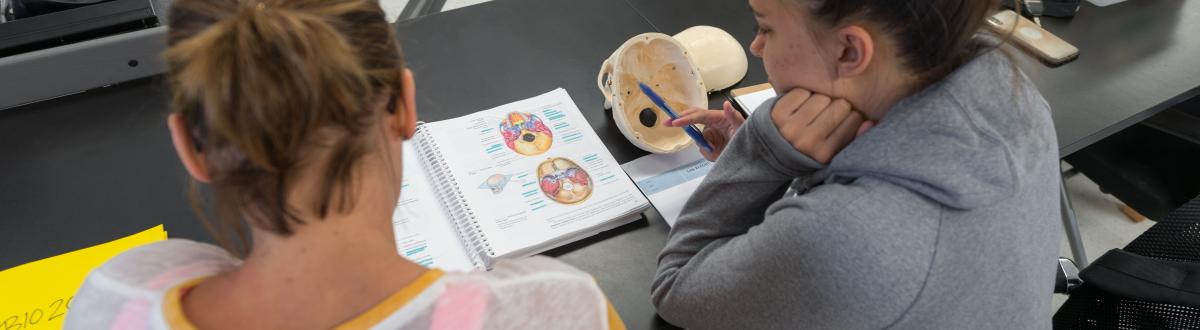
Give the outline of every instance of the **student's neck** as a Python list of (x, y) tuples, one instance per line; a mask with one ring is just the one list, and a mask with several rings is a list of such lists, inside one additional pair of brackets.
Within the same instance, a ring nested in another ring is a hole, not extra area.
[[(243, 278), (247, 277), (288, 281), (311, 281), (322, 284), (323, 288), (334, 288), (344, 285), (352, 287), (364, 284), (386, 283), (400, 275), (396, 271), (419, 273), (422, 268), (398, 256), (389, 215), (368, 217), (334, 216), (319, 220), (307, 220), (306, 224), (297, 226), (294, 234), (286, 238), (256, 230), (254, 236), (254, 247), (246, 258), (238, 275)], [(385, 224), (390, 227), (369, 226), (375, 222)]]
[[(396, 248), (391, 219), (391, 206), (396, 204), (384, 183), (363, 181), (358, 187), (354, 209), (346, 213), (333, 212), (324, 219), (306, 218), (303, 224), (290, 224), (294, 231), (288, 238), (252, 228), (253, 246), (241, 267), (202, 283), (196, 290), (198, 305), (211, 305), (218, 301), (230, 308), (214, 307), (224, 313), (223, 318), (245, 321), (245, 316), (279, 314), (280, 318), (256, 320), (263, 323), (246, 324), (290, 328), (295, 325), (330, 327), (368, 309), (414, 281), (427, 270), (399, 256)], [(211, 317), (215, 311), (198, 311), (201, 316)], [(236, 313), (240, 309), (251, 313)]]
[(903, 68), (897, 60), (877, 57), (877, 62), (863, 74), (852, 79), (845, 80), (847, 89), (853, 92), (847, 98), (856, 108), (870, 120), (878, 122), (897, 104), (904, 99), (918, 92), (923, 86), (918, 86), (916, 75)]

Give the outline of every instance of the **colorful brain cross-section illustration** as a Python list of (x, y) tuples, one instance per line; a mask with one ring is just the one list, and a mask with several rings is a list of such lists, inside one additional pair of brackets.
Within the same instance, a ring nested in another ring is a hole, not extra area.
[(553, 134), (543, 121), (536, 115), (528, 113), (516, 112), (512, 112), (507, 115), (505, 119), (499, 123), (499, 129), (507, 147), (517, 153), (526, 156), (532, 156), (541, 154), (549, 150), (553, 142)]
[(592, 181), (588, 173), (574, 162), (566, 158), (556, 157), (547, 160), (538, 165), (537, 174), (540, 179), (539, 186), (545, 195), (556, 202), (564, 204), (574, 204), (584, 201), (589, 197), (593, 189)]

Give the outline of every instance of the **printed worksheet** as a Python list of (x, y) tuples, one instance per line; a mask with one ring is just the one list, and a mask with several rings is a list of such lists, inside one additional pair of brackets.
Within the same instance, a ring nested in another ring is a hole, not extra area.
[(682, 151), (671, 154), (651, 154), (634, 160), (622, 166), (668, 225), (673, 227), (681, 212), (685, 203), (698, 187), (714, 164), (703, 158), (696, 146), (692, 145)]

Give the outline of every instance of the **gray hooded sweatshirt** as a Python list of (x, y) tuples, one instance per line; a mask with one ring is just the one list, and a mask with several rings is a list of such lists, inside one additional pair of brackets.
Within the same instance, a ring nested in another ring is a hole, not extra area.
[[(897, 103), (876, 126), (844, 149), (825, 167), (794, 149), (780, 134), (769, 116), (775, 101), (766, 102), (739, 130), (686, 206), (659, 257), (657, 275), (652, 284), (652, 299), (662, 318), (682, 327), (701, 329), (827, 328), (846, 329), (1017, 329), (1048, 328), (1061, 225), (1059, 218), (1059, 157), (1049, 107), (1034, 85), (997, 51), (990, 51), (971, 60), (941, 81)], [(790, 184), (797, 193), (785, 193)]]

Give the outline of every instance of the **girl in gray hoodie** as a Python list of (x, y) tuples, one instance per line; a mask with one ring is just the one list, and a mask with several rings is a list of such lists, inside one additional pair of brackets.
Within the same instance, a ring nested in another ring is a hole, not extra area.
[(688, 328), (750, 329), (755, 328), (952, 328), (1049, 328), (1050, 303), (1059, 238), (1059, 157), (1048, 105), (1030, 81), (994, 46), (983, 45), (976, 35), (987, 16), (999, 7), (996, 0), (749, 0), (760, 28), (750, 50), (763, 61), (770, 81), (781, 97), (765, 103), (745, 121), (727, 105), (724, 111), (692, 109), (670, 125), (706, 124), (706, 137), (718, 147), (707, 156), (717, 164), (686, 205), (659, 258), (651, 297), (663, 319)]

